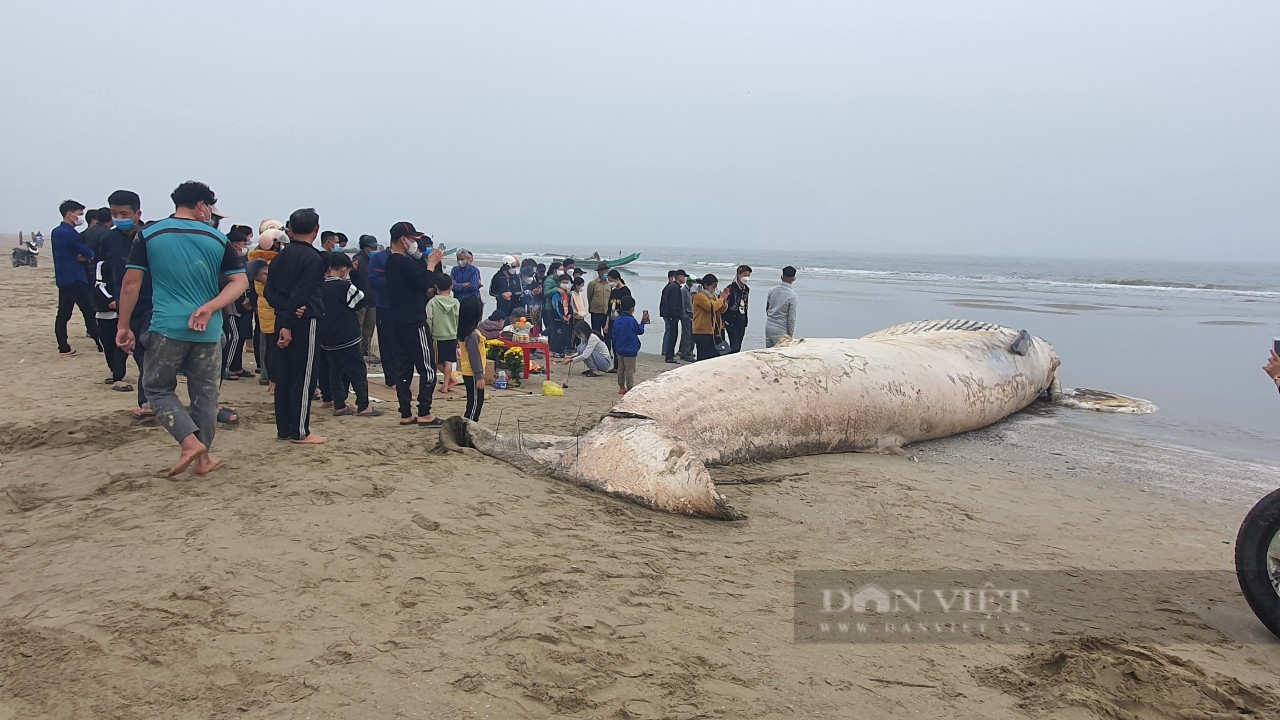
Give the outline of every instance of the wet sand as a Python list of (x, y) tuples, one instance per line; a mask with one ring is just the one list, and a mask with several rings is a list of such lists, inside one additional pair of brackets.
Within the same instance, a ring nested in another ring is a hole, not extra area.
[[(206, 479), (160, 477), (177, 452), (166, 432), (129, 417), (130, 398), (100, 383), (107, 368), (98, 354), (58, 359), (51, 331), (55, 297), (51, 269), (0, 268), (0, 331), (11, 371), (0, 400), (0, 718), (836, 718), (956, 717), (962, 718), (1280, 717), (1280, 647), (1251, 615), (1229, 576), (1209, 591), (1210, 608), (1179, 608), (1141, 585), (1129, 589), (1125, 609), (1152, 607), (1146, 629), (1169, 640), (1158, 646), (1090, 632), (1043, 644), (796, 644), (792, 636), (794, 570), (1062, 569), (1071, 572), (1108, 569), (1230, 571), (1234, 531), (1250, 502), (1274, 480), (1273, 467), (1229, 467), (1169, 453), (1158, 444), (1065, 426), (1051, 412), (1029, 413), (981, 432), (911, 448), (916, 460), (872, 455), (827, 455), (717, 471), (718, 481), (784, 474), (783, 482), (724, 485), (722, 490), (749, 519), (732, 524), (649, 512), (473, 454), (440, 452), (435, 431), (396, 428), (394, 418), (334, 418), (317, 409), (316, 430), (332, 438), (328, 446), (305, 448), (275, 442), (269, 398), (253, 380), (225, 384), (225, 400), (242, 414), (240, 427), (220, 430), (215, 449), (224, 465)], [(484, 420), (567, 435), (608, 411), (617, 396), (613, 376), (591, 380), (574, 375), (564, 398), (500, 397), (486, 407)], [(1253, 472), (1258, 492), (1193, 494), (1194, 487), (1232, 484), (1241, 471)], [(646, 355), (637, 374), (644, 380), (667, 366)], [(90, 347), (73, 318), (73, 346)], [(1182, 480), (1169, 482), (1169, 466), (1183, 467)]]

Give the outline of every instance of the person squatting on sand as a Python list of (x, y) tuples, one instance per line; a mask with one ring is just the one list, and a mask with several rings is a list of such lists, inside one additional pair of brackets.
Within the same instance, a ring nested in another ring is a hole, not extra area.
[[(143, 380), (147, 398), (161, 423), (181, 446), (181, 453), (168, 475), (175, 476), (193, 465), (196, 473), (204, 476), (221, 462), (210, 454), (217, 422), (221, 331), (219, 311), (243, 295), (247, 287), (243, 258), (236, 253), (224, 234), (211, 227), (216, 196), (206, 184), (190, 181), (177, 186), (171, 196), (175, 206), (175, 214), (144, 229), (133, 244), (121, 292), (116, 342), (125, 352), (132, 352), (136, 339), (129, 323), (145, 273), (152, 278), (154, 305), (150, 327), (141, 340), (148, 350)], [(191, 405), (190, 414), (176, 394), (177, 374), (180, 369), (186, 373)]]

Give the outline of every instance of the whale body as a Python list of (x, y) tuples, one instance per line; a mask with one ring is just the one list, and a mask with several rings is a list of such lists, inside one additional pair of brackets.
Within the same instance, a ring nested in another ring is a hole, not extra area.
[(654, 509), (720, 519), (742, 518), (716, 490), (706, 467), (835, 452), (901, 452), (904, 445), (980, 429), (1026, 407), (1051, 387), (1060, 361), (1049, 343), (1024, 331), (986, 323), (952, 320), (905, 323), (856, 339), (789, 339), (776, 347), (733, 354), (676, 368), (636, 386), (594, 427), (578, 437), (500, 434), (459, 417), (446, 421), (446, 434), (454, 441), (525, 469), (568, 481)]

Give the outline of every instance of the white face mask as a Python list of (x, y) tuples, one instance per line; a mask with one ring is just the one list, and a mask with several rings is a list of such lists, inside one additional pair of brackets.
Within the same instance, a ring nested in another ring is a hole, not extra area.
[(467, 267), (469, 261), (463, 258), (457, 259), (457, 266), (463, 268)]
[(84, 224), (83, 216), (77, 214), (74, 218), (73, 226), (79, 227)]
[(572, 287), (569, 283), (561, 283), (560, 286), (561, 289), (568, 290)]
[(740, 278), (739, 277), (739, 282), (743, 284), (748, 284), (750, 281), (750, 276), (744, 276)]

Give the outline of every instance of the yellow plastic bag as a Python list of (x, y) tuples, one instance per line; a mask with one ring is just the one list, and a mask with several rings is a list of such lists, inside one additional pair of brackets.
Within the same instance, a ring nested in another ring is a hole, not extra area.
[(564, 396), (564, 390), (559, 384), (547, 379), (543, 384), (542, 389), (544, 396)]

